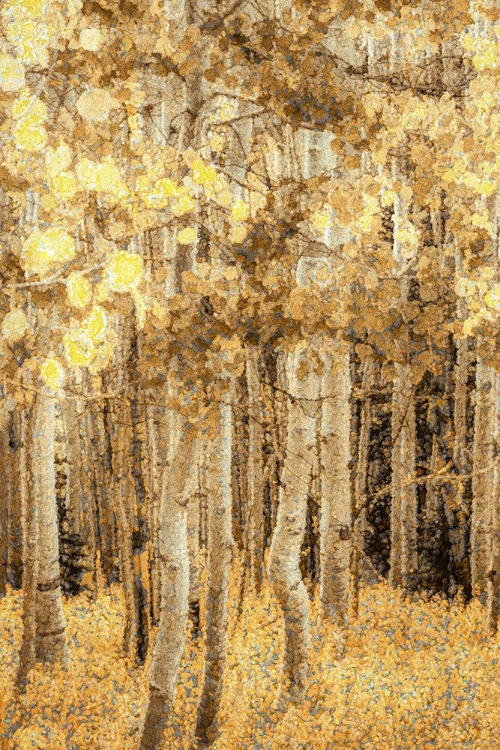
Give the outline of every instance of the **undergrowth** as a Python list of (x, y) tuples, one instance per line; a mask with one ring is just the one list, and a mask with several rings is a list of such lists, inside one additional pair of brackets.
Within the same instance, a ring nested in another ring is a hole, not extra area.
[[(234, 581), (226, 676), (220, 720), (222, 730), (213, 750), (294, 750), (303, 749), (396, 750), (494, 750), (500, 747), (500, 642), (484, 635), (485, 609), (477, 601), (466, 607), (452, 606), (442, 600), (411, 602), (383, 583), (362, 590), (359, 619), (350, 627), (343, 659), (337, 659), (338, 645), (336, 632), (321, 622), (313, 603), (311, 624), (312, 648), (308, 697), (300, 704), (281, 711), (273, 709), (279, 674), (282, 627), (278, 609), (266, 588), (258, 599), (246, 598), (240, 620), (235, 622), (237, 585)], [(13, 686), (21, 634), (21, 600), (19, 592), (10, 592), (0, 602), (0, 704), (1, 750), (135, 750), (147, 701), (149, 660), (144, 668), (136, 668), (120, 650), (125, 611), (119, 587), (101, 593), (95, 604), (80, 596), (64, 602), (71, 659), (66, 667), (38, 665), (32, 672), (25, 697), (16, 700)], [(165, 737), (165, 750), (190, 749), (200, 685), (203, 654), (200, 642), (189, 640), (180, 676), (175, 711)]]

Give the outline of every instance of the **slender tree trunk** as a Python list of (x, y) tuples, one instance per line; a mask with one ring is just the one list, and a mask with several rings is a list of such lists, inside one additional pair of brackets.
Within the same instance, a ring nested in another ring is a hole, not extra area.
[(391, 494), (392, 498), (391, 513), (391, 532), (390, 581), (392, 585), (409, 588), (414, 585), (418, 562), (417, 553), (417, 504), (416, 485), (412, 483), (415, 477), (416, 451), (414, 389), (411, 379), (411, 372), (408, 366), (396, 364), (392, 403), (393, 407), (392, 420), (392, 477)]
[(36, 635), (35, 648), (36, 658), (42, 661), (64, 661), (67, 657), (65, 629), (62, 607), (61, 580), (60, 573), (56, 491), (55, 482), (54, 433), (55, 421), (55, 399), (49, 395), (38, 393), (35, 398), (33, 421), (32, 471), (34, 500), (39, 510), (38, 546), (37, 552), (36, 621)]
[(494, 439), (495, 448), (494, 463), (492, 474), (493, 493), (492, 498), (491, 539), (491, 553), (488, 577), (488, 629), (491, 635), (495, 635), (498, 630), (500, 614), (500, 375), (497, 371), (495, 378), (495, 408), (496, 414), (495, 418)]
[(280, 692), (278, 698), (288, 696), (293, 700), (300, 700), (305, 693), (308, 670), (308, 661), (310, 645), (309, 613), (309, 599), (300, 569), (300, 552), (305, 530), (307, 501), (314, 461), (316, 434), (316, 405), (307, 400), (318, 398), (318, 377), (311, 371), (303, 380), (299, 380), (300, 369), (306, 364), (308, 355), (307, 346), (302, 342), (296, 346), (295, 351), (287, 356), (288, 388), (291, 398), (288, 409), (288, 426), (286, 448), (280, 489), (277, 519), (270, 548), (268, 562), (268, 575), (271, 586), (283, 612), (285, 629), (285, 639)]
[(496, 431), (497, 408), (496, 401), (496, 373), (492, 368), (485, 364), (482, 358), (478, 356), (476, 372), (475, 411), (474, 431), (472, 492), (473, 492), (470, 545), (472, 588), (473, 595), (478, 597), (482, 603), (486, 603), (488, 578), (492, 548), (492, 513), (495, 489), (494, 480), (495, 443), (494, 438)]
[(9, 459), (8, 464), (9, 494), (9, 505), (7, 539), (7, 568), (8, 580), (12, 587), (17, 589), (21, 588), (23, 571), (23, 538), (21, 514), (21, 472), (20, 468), (21, 456), (21, 413), (19, 409), (15, 409), (11, 415), (8, 424)]
[(8, 531), (9, 501), (10, 499), (9, 474), (8, 415), (3, 408), (0, 408), (0, 598), (6, 594), (8, 548), (9, 544)]
[(206, 480), (208, 496), (208, 543), (205, 621), (205, 640), (206, 650), (201, 693), (197, 716), (196, 735), (201, 744), (209, 745), (215, 740), (218, 733), (217, 719), (221, 698), (226, 657), (226, 649), (228, 618), (228, 595), (229, 573), (233, 542), (231, 516), (232, 498), (231, 485), (232, 435), (232, 407), (226, 404), (219, 407), (217, 435), (213, 440), (208, 451)]
[(131, 333), (130, 352), (128, 365), (130, 405), (129, 409), (131, 420), (132, 430), (130, 448), (130, 457), (132, 469), (133, 489), (133, 530), (132, 534), (134, 581), (134, 591), (137, 629), (136, 634), (137, 642), (136, 657), (139, 664), (143, 664), (147, 654), (150, 624), (149, 619), (150, 610), (149, 593), (150, 588), (149, 571), (149, 549), (148, 500), (145, 489), (143, 459), (145, 438), (144, 431), (141, 426), (145, 421), (145, 414), (140, 405), (140, 394), (137, 367), (138, 347), (137, 332), (134, 327)]
[(248, 517), (248, 539), (250, 555), (250, 586), (253, 591), (260, 592), (262, 585), (264, 554), (264, 509), (263, 505), (264, 497), (263, 474), (263, 436), (261, 398), (261, 391), (258, 362), (259, 358), (259, 348), (254, 345), (248, 345), (246, 372), (248, 395), (248, 415), (249, 419), (248, 428), (248, 502), (249, 506)]
[(189, 588), (189, 561), (187, 531), (187, 506), (189, 499), (189, 488), (187, 482), (195, 455), (195, 440), (188, 434), (187, 423), (179, 416), (172, 414), (171, 442), (168, 464), (164, 473), (161, 501), (161, 522), (160, 549), (162, 590), (160, 608), (160, 620), (150, 683), (149, 702), (140, 746), (140, 750), (154, 750), (164, 747), (163, 737), (166, 724), (174, 703), (179, 668), (184, 649), (188, 610)]
[(350, 371), (350, 350), (347, 342), (337, 341), (330, 351), (326, 353), (326, 369), (323, 376), (322, 391), (321, 490), (320, 539), (321, 550), (320, 599), (324, 615), (332, 619), (341, 627), (347, 626), (350, 573), (351, 517), (350, 437), (351, 412), (350, 397), (351, 386)]
[(363, 367), (359, 439), (354, 488), (354, 538), (351, 556), (351, 584), (352, 588), (351, 605), (351, 611), (354, 618), (358, 617), (359, 607), (360, 567), (361, 557), (364, 553), (364, 538), (366, 522), (366, 496), (369, 459), (370, 436), (372, 420), (372, 398), (371, 393), (374, 383), (375, 363), (370, 357), (366, 357), (363, 363)]
[(199, 560), (200, 550), (200, 509), (201, 492), (200, 481), (201, 477), (200, 464), (203, 460), (203, 449), (198, 443), (190, 470), (190, 475), (193, 479), (192, 484), (193, 489), (190, 491), (187, 509), (187, 530), (189, 561), (189, 616), (193, 626), (192, 635), (196, 639), (200, 634), (200, 577), (201, 573)]
[(22, 580), (23, 602), (22, 620), (23, 624), (23, 632), (20, 650), (20, 658), (17, 676), (17, 685), (19, 690), (24, 691), (26, 687), (29, 672), (35, 662), (36, 610), (36, 597), (38, 574), (38, 558), (39, 507), (34, 498), (30, 456), (29, 451), (32, 441), (32, 422), (31, 415), (32, 407), (22, 412), (20, 420), (20, 439), (21, 443), (19, 467), (20, 471), (21, 514), (23, 541), (23, 576)]

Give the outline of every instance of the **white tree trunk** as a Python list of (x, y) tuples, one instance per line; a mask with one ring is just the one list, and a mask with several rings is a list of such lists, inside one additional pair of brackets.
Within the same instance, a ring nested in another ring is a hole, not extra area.
[(59, 661), (67, 659), (67, 652), (62, 604), (59, 553), (54, 451), (55, 398), (42, 392), (35, 396), (33, 433), (32, 466), (34, 502), (38, 505), (39, 511), (38, 544), (37, 555), (38, 561), (36, 603), (36, 658), (43, 661)]
[(351, 418), (350, 394), (351, 390), (349, 344), (338, 340), (333, 346), (323, 349), (326, 368), (323, 377), (322, 390), (321, 451), (321, 498), (320, 533), (320, 599), (324, 613), (342, 627), (347, 626), (349, 597), (351, 533), (351, 513), (350, 440)]
[(473, 454), (473, 469), (472, 490), (473, 494), (470, 539), (470, 554), (472, 587), (473, 595), (479, 597), (480, 601), (486, 603), (487, 586), (492, 546), (492, 509), (494, 502), (494, 471), (495, 447), (494, 443), (497, 416), (496, 403), (496, 372), (483, 362), (482, 358), (478, 357), (476, 371), (475, 410)]
[(187, 505), (189, 498), (188, 478), (195, 454), (195, 442), (189, 434), (186, 423), (179, 415), (171, 414), (171, 435), (168, 460), (163, 479), (160, 514), (161, 522), (159, 549), (161, 565), (161, 584), (160, 619), (150, 682), (149, 701), (140, 748), (144, 750), (155, 750), (164, 746), (163, 737), (165, 726), (174, 704), (178, 672), (184, 649), (188, 610), (189, 580), (189, 560), (187, 538)]
[(196, 736), (203, 743), (209, 745), (214, 741), (218, 733), (217, 716), (221, 698), (226, 657), (226, 649), (228, 618), (228, 595), (229, 573), (233, 545), (232, 526), (232, 502), (231, 479), (232, 444), (232, 409), (230, 405), (220, 405), (218, 432), (208, 449), (206, 477), (206, 485), (208, 496), (207, 522), (208, 533), (207, 576), (205, 618), (205, 640), (206, 650), (201, 694), (197, 718)]
[(319, 378), (313, 371), (300, 380), (301, 370), (309, 362), (307, 343), (301, 341), (292, 353), (287, 355), (286, 366), (288, 377), (288, 390), (291, 395), (288, 411), (288, 425), (286, 445), (276, 524), (273, 535), (268, 558), (268, 575), (273, 591), (279, 602), (284, 616), (285, 636), (280, 697), (288, 696), (294, 700), (300, 699), (305, 693), (308, 670), (308, 658), (310, 646), (309, 617), (309, 599), (299, 566), (301, 546), (305, 530), (307, 503), (315, 454), (317, 400), (319, 393)]

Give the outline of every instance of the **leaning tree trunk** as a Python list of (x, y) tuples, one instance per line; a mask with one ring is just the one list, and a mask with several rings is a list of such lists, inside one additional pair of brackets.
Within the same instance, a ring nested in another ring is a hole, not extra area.
[(310, 371), (303, 380), (299, 380), (299, 373), (308, 360), (308, 349), (305, 342), (300, 342), (293, 353), (287, 355), (288, 391), (291, 397), (288, 409), (288, 428), (276, 523), (270, 547), (268, 562), (268, 575), (271, 586), (283, 612), (285, 629), (285, 641), (279, 698), (288, 696), (293, 700), (300, 700), (305, 693), (308, 670), (308, 658), (310, 646), (309, 609), (309, 597), (300, 571), (300, 552), (305, 530), (308, 492), (310, 488), (316, 441), (316, 411), (317, 405), (314, 401), (318, 396), (318, 377)]
[(396, 364), (392, 404), (392, 437), (391, 532), (390, 579), (391, 585), (409, 588), (414, 584), (418, 564), (417, 551), (417, 498), (415, 481), (416, 447), (414, 389), (411, 379), (411, 372), (408, 366)]
[(161, 563), (161, 584), (160, 619), (149, 690), (149, 702), (140, 746), (140, 750), (155, 750), (164, 746), (163, 736), (166, 724), (174, 703), (179, 668), (184, 649), (188, 609), (189, 587), (189, 561), (187, 531), (187, 506), (191, 489), (188, 485), (188, 477), (196, 471), (195, 452), (195, 440), (188, 433), (186, 420), (173, 413), (168, 463), (164, 471), (160, 510), (161, 524), (159, 544), (159, 552)]
[(35, 397), (33, 418), (32, 453), (33, 500), (39, 511), (37, 558), (36, 613), (36, 629), (35, 652), (36, 658), (42, 661), (59, 661), (67, 659), (67, 652), (62, 604), (61, 582), (60, 571), (54, 445), (55, 411), (55, 398), (51, 395), (40, 392)]
[(207, 451), (206, 486), (208, 496), (207, 523), (208, 536), (206, 597), (205, 614), (205, 644), (206, 648), (202, 687), (197, 716), (196, 736), (202, 744), (211, 745), (218, 733), (217, 719), (222, 692), (225, 665), (228, 618), (228, 595), (229, 573), (233, 543), (232, 528), (232, 501), (231, 478), (232, 443), (232, 409), (230, 405), (225, 404), (219, 407), (217, 433)]
[(321, 499), (320, 530), (320, 599), (324, 615), (332, 619), (341, 629), (347, 625), (350, 581), (351, 515), (350, 440), (351, 411), (350, 398), (351, 385), (350, 370), (350, 349), (348, 343), (338, 340), (325, 357), (325, 372), (322, 385), (321, 452)]

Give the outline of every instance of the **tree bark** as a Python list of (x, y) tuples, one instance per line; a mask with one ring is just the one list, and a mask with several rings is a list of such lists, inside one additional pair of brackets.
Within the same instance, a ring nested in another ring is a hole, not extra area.
[(29, 672), (35, 661), (36, 611), (36, 597), (38, 574), (38, 554), (39, 508), (33, 493), (33, 479), (31, 471), (31, 464), (28, 446), (32, 444), (32, 422), (31, 415), (32, 407), (23, 410), (20, 419), (20, 440), (21, 444), (19, 465), (20, 477), (21, 512), (23, 547), (23, 575), (22, 580), (23, 602), (22, 620), (23, 624), (23, 630), (17, 679), (17, 687), (22, 693), (25, 689)]
[(172, 414), (171, 440), (168, 463), (164, 473), (160, 508), (161, 526), (160, 543), (161, 581), (160, 621), (154, 656), (149, 692), (149, 703), (139, 750), (155, 750), (164, 746), (163, 737), (166, 724), (174, 703), (179, 668), (184, 649), (188, 611), (189, 589), (189, 561), (187, 531), (187, 507), (190, 491), (187, 480), (193, 469), (192, 464), (195, 457), (195, 441), (188, 431), (186, 422), (179, 415)]
[(495, 437), (497, 412), (496, 405), (496, 373), (492, 368), (485, 364), (482, 358), (478, 356), (476, 372), (475, 408), (474, 431), (472, 493), (473, 491), (470, 543), (472, 594), (478, 597), (482, 603), (486, 603), (490, 560), (492, 552), (492, 511), (495, 490), (494, 483)]
[(375, 368), (375, 363), (370, 357), (366, 357), (363, 363), (362, 392), (359, 438), (354, 487), (354, 500), (353, 504), (354, 516), (354, 537), (351, 555), (351, 584), (352, 588), (351, 603), (351, 611), (354, 618), (358, 617), (359, 607), (360, 567), (361, 557), (364, 553), (364, 538), (366, 522), (366, 499), (369, 458), (370, 437), (372, 421), (372, 400), (371, 391), (373, 387)]
[(325, 349), (325, 371), (322, 384), (321, 497), (320, 536), (320, 599), (324, 615), (333, 620), (342, 628), (347, 626), (349, 597), (351, 532), (351, 512), (350, 441), (351, 408), (350, 401), (351, 382), (350, 373), (350, 350), (347, 342), (337, 341), (330, 350)]
[(32, 470), (34, 501), (39, 509), (38, 526), (36, 607), (36, 631), (35, 650), (36, 658), (42, 661), (64, 661), (67, 657), (67, 651), (62, 604), (56, 495), (54, 449), (55, 397), (44, 393), (38, 393), (35, 397), (33, 420)]
[(390, 582), (393, 586), (401, 586), (408, 589), (414, 585), (418, 566), (417, 549), (417, 502), (416, 487), (414, 483), (416, 458), (414, 389), (411, 379), (411, 371), (409, 366), (396, 364), (392, 403), (392, 442), (391, 527)]
[(197, 716), (196, 736), (202, 745), (209, 745), (216, 739), (218, 732), (217, 717), (221, 698), (226, 657), (226, 649), (228, 618), (228, 596), (229, 574), (233, 542), (231, 518), (232, 499), (231, 484), (232, 438), (232, 406), (225, 404), (219, 407), (217, 435), (212, 441), (208, 450), (206, 479), (208, 498), (207, 518), (208, 534), (207, 575), (205, 617), (205, 642), (206, 650), (201, 693)]
[(262, 585), (264, 557), (264, 507), (263, 462), (263, 431), (262, 424), (261, 391), (258, 362), (259, 356), (259, 348), (255, 345), (249, 345), (247, 353), (246, 372), (248, 395), (248, 460), (247, 464), (248, 474), (248, 537), (250, 564), (250, 587), (253, 591), (260, 592)]
[(287, 355), (288, 391), (291, 395), (288, 412), (288, 429), (276, 524), (271, 543), (268, 560), (268, 576), (271, 586), (283, 612), (285, 629), (285, 640), (280, 691), (277, 699), (289, 697), (293, 700), (300, 700), (305, 693), (308, 670), (308, 661), (310, 645), (310, 632), (309, 627), (310, 611), (308, 594), (300, 571), (300, 552), (305, 530), (307, 501), (314, 461), (316, 434), (316, 405), (307, 400), (318, 398), (318, 376), (311, 371), (300, 381), (300, 372), (308, 360), (308, 348), (304, 342), (300, 342), (292, 353)]

